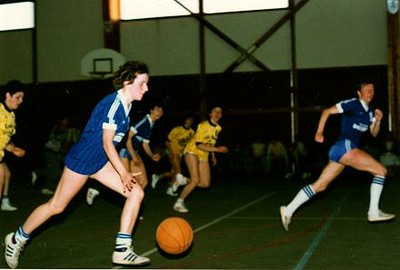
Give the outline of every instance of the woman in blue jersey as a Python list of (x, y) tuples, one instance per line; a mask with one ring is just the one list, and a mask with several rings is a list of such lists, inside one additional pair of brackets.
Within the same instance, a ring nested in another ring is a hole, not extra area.
[(151, 136), (155, 122), (159, 120), (162, 116), (164, 112), (163, 106), (159, 105), (155, 105), (151, 107), (151, 108), (149, 113), (136, 123), (130, 127), (128, 133), (125, 147), (121, 148), (119, 154), (122, 162), (125, 166), (125, 168), (133, 173), (140, 172), (140, 174), (138, 177), (138, 181), (142, 188), (145, 189), (148, 183), (148, 179), (146, 170), (143, 158), (138, 154), (143, 150), (150, 159), (156, 162), (160, 161), (161, 157), (160, 153), (156, 153), (151, 149), (150, 142)]
[(114, 84), (119, 90), (105, 97), (96, 105), (78, 142), (71, 148), (66, 156), (64, 169), (54, 195), (49, 201), (36, 208), (30, 215), (23, 225), (19, 227), (15, 233), (8, 234), (5, 239), (6, 248), (5, 257), (8, 267), (17, 268), (20, 254), (33, 231), (43, 224), (51, 217), (64, 211), (68, 204), (85, 184), (89, 177), (95, 179), (104, 185), (126, 197), (125, 203), (121, 215), (119, 231), (116, 237), (116, 243), (112, 258), (113, 264), (130, 265), (143, 265), (151, 262), (148, 258), (138, 255), (133, 251), (132, 242), (132, 232), (144, 194), (140, 186), (136, 183), (135, 176), (126, 170), (119, 158), (116, 147), (121, 141), (129, 127), (129, 114), (131, 107), (131, 102), (135, 100), (141, 100), (143, 96), (148, 90), (147, 84), (149, 79), (147, 64), (136, 61), (128, 61), (115, 73)]
[(374, 84), (369, 81), (363, 81), (359, 86), (357, 92), (359, 99), (355, 98), (342, 101), (331, 107), (324, 110), (320, 118), (318, 128), (314, 139), (321, 144), (324, 140), (323, 132), (326, 123), (330, 115), (342, 113), (342, 118), (341, 131), (339, 139), (331, 148), (329, 152), (329, 163), (326, 165), (318, 179), (313, 183), (302, 188), (295, 197), (288, 205), (280, 207), (281, 222), (287, 232), (293, 214), (299, 207), (313, 197), (317, 193), (325, 190), (332, 181), (343, 171), (346, 166), (371, 173), (373, 178), (370, 190), (370, 201), (368, 215), (368, 222), (377, 222), (395, 219), (395, 215), (386, 213), (379, 209), (379, 202), (387, 172), (385, 167), (366, 152), (358, 148), (361, 135), (368, 131), (375, 137), (378, 135), (383, 114), (381, 110), (372, 108), (370, 104), (374, 96)]

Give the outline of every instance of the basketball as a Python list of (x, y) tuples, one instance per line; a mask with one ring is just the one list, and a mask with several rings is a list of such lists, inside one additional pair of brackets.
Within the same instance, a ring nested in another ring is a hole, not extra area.
[(169, 254), (176, 255), (180, 254), (184, 252), (189, 248), (192, 243), (193, 239), (193, 231), (191, 225), (184, 219), (177, 217), (171, 217), (162, 221), (159, 225), (156, 232), (156, 240), (159, 247), (165, 252)]

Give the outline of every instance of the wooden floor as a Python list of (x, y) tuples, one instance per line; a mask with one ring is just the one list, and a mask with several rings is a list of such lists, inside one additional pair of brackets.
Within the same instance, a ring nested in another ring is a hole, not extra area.
[[(292, 221), (289, 232), (284, 231), (279, 218), (278, 210), (280, 205), (287, 204), (304, 184), (291, 180), (278, 180), (251, 177), (231, 178), (214, 177), (211, 188), (207, 190), (196, 190), (188, 199), (186, 203), (190, 213), (180, 215), (171, 209), (175, 198), (166, 195), (167, 181), (159, 183), (156, 189), (148, 188), (143, 205), (143, 217), (134, 232), (135, 251), (151, 258), (151, 265), (142, 268), (161, 269), (378, 269), (400, 269), (400, 263), (398, 259), (400, 239), (400, 229), (398, 221), (381, 224), (369, 224), (366, 219), (369, 199), (369, 187), (371, 178), (359, 173), (343, 174), (325, 193), (319, 195), (297, 212)], [(51, 220), (38, 230), (20, 258), (20, 268), (112, 268), (111, 256), (118, 227), (122, 201), (118, 195), (105, 191), (97, 198), (92, 206), (88, 206), (85, 201), (86, 189), (74, 200), (65, 213)], [(168, 256), (159, 251), (155, 242), (155, 232), (158, 225), (163, 219), (173, 216), (183, 217), (191, 224), (194, 231), (194, 242), (189, 251), (181, 256)], [(41, 194), (38, 188), (29, 185), (29, 179), (18, 179), (12, 186), (11, 201), (20, 208), (14, 212), (0, 212), (0, 234), (2, 238), (23, 223), (27, 216), (35, 207), (49, 198)], [(400, 215), (399, 192), (400, 184), (399, 177), (391, 177), (387, 179), (381, 202), (381, 209)], [(4, 259), (0, 259), (0, 268), (7, 268)]]

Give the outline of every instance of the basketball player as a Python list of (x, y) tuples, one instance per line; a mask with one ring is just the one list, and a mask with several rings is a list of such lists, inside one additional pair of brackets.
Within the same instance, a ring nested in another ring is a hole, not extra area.
[(215, 153), (228, 153), (228, 148), (224, 146), (215, 146), (218, 136), (222, 129), (222, 128), (218, 123), (222, 116), (222, 108), (218, 106), (213, 106), (210, 113), (210, 118), (204, 121), (199, 124), (195, 133), (184, 149), (184, 155), (190, 176), (190, 181), (183, 189), (173, 207), (174, 210), (181, 213), (186, 213), (189, 211), (186, 207), (184, 201), (187, 197), (196, 187), (207, 188), (210, 186), (211, 177), (210, 172), (210, 167), (208, 159), (211, 152), (211, 160), (213, 165), (215, 166), (217, 162), (215, 155)]
[(158, 181), (165, 177), (171, 177), (171, 183), (166, 193), (171, 196), (179, 196), (176, 192), (179, 186), (186, 184), (188, 180), (182, 173), (181, 165), (183, 153), (184, 148), (194, 134), (192, 126), (194, 118), (192, 114), (188, 114), (184, 116), (182, 124), (171, 129), (171, 130), (168, 134), (166, 144), (168, 151), (169, 155), (168, 157), (171, 164), (171, 170), (167, 172), (160, 174), (152, 174), (152, 188), (155, 188)]
[(0, 103), (0, 198), (2, 194), (1, 207), (1, 211), (13, 211), (17, 210), (17, 207), (11, 205), (8, 197), (11, 175), (11, 173), (5, 161), (4, 162), (5, 151), (9, 152), (18, 157), (23, 157), (25, 154), (25, 150), (19, 147), (15, 146), (11, 140), (11, 137), (16, 133), (16, 126), (14, 110), (18, 109), (22, 102), (25, 94), (25, 87), (20, 81), (14, 80), (7, 83), (2, 90), (2, 99)]
[(145, 189), (148, 183), (148, 179), (146, 170), (145, 165), (142, 158), (139, 153), (142, 149), (150, 159), (157, 162), (161, 160), (161, 155), (157, 153), (153, 153), (150, 144), (150, 140), (154, 124), (162, 117), (164, 111), (162, 105), (155, 105), (151, 108), (149, 113), (135, 124), (131, 126), (128, 133), (128, 137), (126, 142), (126, 146), (120, 150), (119, 154), (122, 161), (126, 168), (130, 171), (135, 173), (139, 172), (142, 173), (138, 176), (138, 180), (143, 189)]
[(134, 176), (126, 170), (119, 158), (116, 147), (123, 138), (129, 127), (129, 114), (133, 100), (141, 100), (143, 96), (148, 90), (147, 84), (149, 79), (147, 64), (136, 61), (129, 61), (122, 65), (115, 75), (114, 84), (118, 90), (102, 99), (95, 107), (79, 140), (69, 151), (66, 156), (64, 169), (54, 195), (49, 201), (36, 208), (30, 215), (23, 225), (18, 228), (15, 233), (8, 234), (5, 239), (5, 260), (10, 268), (17, 268), (21, 252), (32, 233), (54, 215), (61, 213), (84, 185), (89, 177), (95, 179), (104, 185), (126, 197), (120, 220), (120, 226), (116, 238), (116, 243), (112, 258), (112, 263), (131, 266), (149, 264), (149, 258), (137, 255), (134, 251), (132, 245), (132, 232), (144, 194), (142, 188), (137, 184)]
[(324, 110), (320, 118), (318, 128), (314, 139), (321, 144), (324, 140), (323, 132), (326, 123), (330, 115), (342, 113), (342, 122), (341, 131), (339, 139), (331, 148), (329, 152), (329, 163), (326, 165), (318, 179), (313, 183), (302, 188), (295, 197), (288, 205), (280, 207), (281, 220), (284, 228), (287, 232), (293, 214), (300, 206), (309, 200), (319, 192), (324, 191), (335, 178), (343, 171), (346, 166), (352, 167), (358, 170), (369, 172), (373, 175), (373, 179), (370, 189), (370, 201), (368, 215), (368, 222), (377, 222), (395, 219), (395, 215), (386, 213), (379, 209), (379, 202), (385, 179), (387, 172), (386, 168), (366, 152), (358, 148), (361, 135), (368, 131), (375, 137), (378, 135), (383, 114), (378, 108), (374, 110), (370, 104), (374, 97), (374, 85), (370, 80), (365, 80), (360, 83), (357, 91), (358, 97), (342, 101), (331, 107)]

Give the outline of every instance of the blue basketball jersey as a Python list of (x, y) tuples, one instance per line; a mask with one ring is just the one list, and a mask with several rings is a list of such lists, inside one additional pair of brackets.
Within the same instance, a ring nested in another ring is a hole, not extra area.
[(109, 161), (103, 146), (103, 129), (112, 129), (116, 131), (113, 139), (113, 143), (116, 147), (121, 142), (129, 127), (129, 114), (131, 107), (131, 103), (128, 108), (125, 108), (121, 100), (121, 92), (117, 91), (105, 97), (97, 104), (90, 117), (84, 130), (83, 131), (79, 140), (76, 144), (72, 146), (65, 159), (65, 165), (70, 169), (78, 173), (85, 175), (89, 175), (93, 174), (99, 170)]
[(150, 140), (154, 123), (151, 118), (149, 114), (148, 114), (129, 129), (136, 135), (132, 138), (133, 142), (133, 147), (137, 152), (140, 148), (143, 142), (146, 143), (150, 143)]
[(369, 130), (370, 125), (375, 121), (373, 108), (364, 104), (358, 99), (354, 98), (339, 102), (336, 106), (342, 115), (341, 130), (339, 140), (347, 139), (357, 146), (359, 145), (360, 138), (363, 133)]

